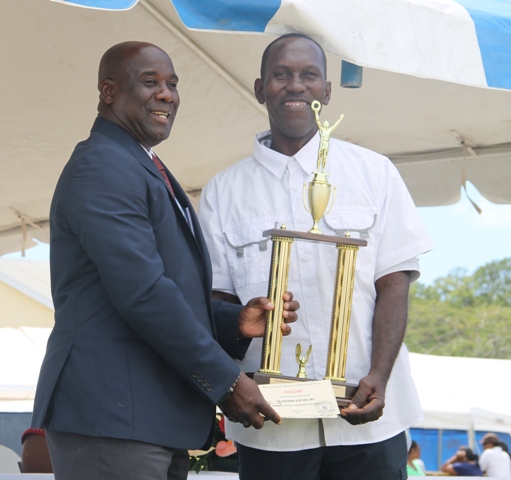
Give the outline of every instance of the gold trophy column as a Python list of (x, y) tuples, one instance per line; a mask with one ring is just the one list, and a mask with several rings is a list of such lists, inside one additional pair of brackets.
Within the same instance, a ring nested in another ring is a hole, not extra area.
[[(282, 313), (284, 309), (283, 305), (284, 301), (282, 297), (287, 290), (291, 248), (293, 242), (292, 238), (273, 235), (272, 240), (273, 244), (269, 287), (268, 292), (268, 299), (273, 303), (275, 308), (267, 313), (267, 321), (262, 353), (260, 373), (280, 375), (280, 365), (282, 341), (282, 334), (281, 325), (283, 320)], [(285, 225), (280, 228), (285, 229)]]
[(337, 244), (338, 254), (335, 294), (332, 311), (331, 326), (329, 344), (327, 366), (325, 379), (329, 379), (335, 382), (346, 382), (345, 375), (352, 301), (355, 273), (356, 256), (359, 247), (352, 245)]

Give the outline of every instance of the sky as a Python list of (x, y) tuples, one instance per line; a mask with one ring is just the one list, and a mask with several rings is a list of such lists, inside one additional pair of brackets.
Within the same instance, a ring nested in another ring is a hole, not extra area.
[[(472, 273), (479, 267), (489, 262), (502, 259), (511, 256), (511, 205), (498, 205), (490, 202), (480, 195), (472, 185), (468, 183), (467, 188), (470, 197), (482, 210), (482, 215), (478, 213), (467, 198), (463, 191), (461, 201), (453, 205), (434, 207), (419, 207), (418, 211), (435, 245), (435, 249), (423, 255), (420, 261), (421, 275), (420, 282), (429, 285), (436, 279), (447, 275), (454, 269), (460, 267), (466, 269), (468, 274)], [(26, 251), (26, 260), (49, 260), (49, 245), (41, 244)], [(12, 258), (22, 258), (18, 251), (4, 256)]]
[(495, 260), (511, 257), (511, 205), (498, 205), (490, 202), (480, 195), (476, 189), (471, 184), (467, 184), (467, 190), (470, 197), (483, 211), (479, 214), (467, 198), (463, 190), (461, 200), (455, 205), (435, 207), (421, 207), (417, 209), (435, 245), (435, 249), (423, 255), (420, 261), (421, 274), (420, 283), (430, 284), (437, 278), (445, 276), (458, 267), (466, 268), (468, 274), (472, 274), (478, 267)]

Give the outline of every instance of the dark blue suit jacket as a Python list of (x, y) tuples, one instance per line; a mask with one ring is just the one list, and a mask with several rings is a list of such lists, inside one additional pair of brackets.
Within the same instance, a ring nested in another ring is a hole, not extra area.
[(239, 357), (248, 345), (237, 341), (237, 321), (241, 307), (211, 300), (211, 264), (199, 224), (186, 195), (168, 171), (178, 201), (190, 210), (194, 230), (193, 234), (158, 170), (146, 152), (130, 134), (111, 122), (97, 118), (88, 139), (77, 145), (57, 184), (50, 212), (51, 239), (50, 254), (53, 299), (55, 308), (55, 327), (50, 337), (37, 388), (32, 426), (72, 433), (137, 440), (170, 447), (193, 449), (206, 445), (213, 424), (215, 405), (237, 378), (240, 370), (231, 357)]

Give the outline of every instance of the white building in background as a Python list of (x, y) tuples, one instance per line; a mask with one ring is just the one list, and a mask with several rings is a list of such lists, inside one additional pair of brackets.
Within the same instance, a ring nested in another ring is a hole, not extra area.
[(35, 388), (48, 337), (54, 324), (54, 311), (51, 295), (49, 261), (34, 261), (25, 259), (0, 257), (0, 412), (32, 412)]
[(0, 258), (0, 328), (7, 327), (18, 328), (23, 326), (28, 327), (39, 327), (52, 328), (54, 323), (54, 311), (51, 297), (49, 261), (32, 261), (23, 259), (5, 258)]

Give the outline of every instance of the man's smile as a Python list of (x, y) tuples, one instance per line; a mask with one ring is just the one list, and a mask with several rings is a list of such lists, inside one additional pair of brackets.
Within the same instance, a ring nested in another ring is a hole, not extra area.
[(310, 103), (303, 100), (290, 100), (282, 102), (284, 103), (281, 104), (286, 107), (297, 108), (301, 108), (308, 107)]
[(162, 119), (166, 119), (165, 120), (170, 118), (171, 114), (170, 112), (157, 111), (153, 111), (152, 114)]

